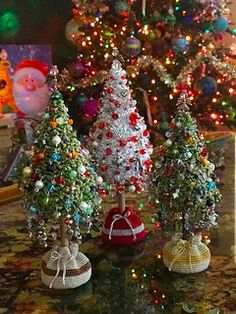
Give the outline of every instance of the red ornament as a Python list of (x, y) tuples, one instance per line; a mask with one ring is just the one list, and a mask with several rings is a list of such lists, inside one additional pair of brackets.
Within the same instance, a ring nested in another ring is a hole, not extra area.
[(119, 146), (122, 147), (126, 146), (127, 142), (125, 139), (120, 139), (119, 142)]
[(72, 154), (66, 154), (66, 158), (69, 159), (72, 157)]
[(108, 94), (109, 92), (109, 94), (114, 92), (114, 89), (112, 87), (108, 87), (106, 90)]
[(106, 125), (105, 122), (101, 121), (98, 125), (99, 130), (100, 129), (104, 129)]
[(173, 167), (168, 167), (165, 171), (166, 176), (172, 176), (174, 174), (175, 170), (175, 168)]
[(117, 184), (116, 186), (116, 190), (119, 192), (123, 192), (125, 189), (124, 185), (120, 184)]
[(137, 142), (138, 141), (138, 137), (137, 136), (133, 136), (128, 140), (132, 142)]
[(134, 157), (130, 157), (132, 158), (129, 158), (129, 162), (131, 163), (135, 162), (135, 158)]
[(138, 182), (138, 179), (136, 177), (132, 176), (131, 176), (130, 180), (133, 184), (134, 183)]
[(55, 182), (58, 184), (64, 184), (65, 180), (64, 182), (64, 178), (60, 177), (56, 177), (58, 178), (55, 178)]
[(127, 166), (126, 169), (128, 171), (132, 168), (129, 166)]
[(144, 155), (146, 152), (146, 150), (144, 149), (142, 149), (139, 151), (141, 155)]
[(173, 129), (177, 126), (173, 123), (169, 123), (169, 128), (171, 129)]
[(126, 79), (126, 77), (127, 76), (123, 75), (122, 74), (121, 79)]
[(112, 132), (108, 132), (106, 135), (107, 138), (111, 139), (113, 137), (113, 133)]
[(111, 148), (107, 148), (106, 151), (106, 155), (108, 155), (108, 156), (112, 154), (112, 149)]
[(134, 126), (138, 123), (139, 117), (140, 116), (136, 113), (134, 112), (130, 114), (129, 117), (130, 123), (129, 121), (130, 125)]
[(143, 191), (142, 190), (142, 188), (141, 187), (137, 185), (136, 187), (136, 191), (139, 192)]
[(116, 120), (120, 117), (119, 116), (117, 113), (113, 113), (112, 116), (113, 119)]
[(149, 168), (152, 166), (152, 162), (151, 159), (149, 159), (145, 161), (144, 163), (148, 169)]
[(147, 137), (148, 135), (149, 137), (149, 133), (148, 130), (146, 130), (143, 132), (143, 136)]
[(208, 156), (208, 152), (206, 148), (204, 147), (201, 152), (200, 155), (205, 158), (206, 157)]
[(89, 176), (91, 173), (91, 172), (88, 168), (84, 173), (85, 176)]
[(108, 168), (109, 167), (105, 164), (104, 164), (100, 166), (100, 170), (103, 172), (106, 172)]

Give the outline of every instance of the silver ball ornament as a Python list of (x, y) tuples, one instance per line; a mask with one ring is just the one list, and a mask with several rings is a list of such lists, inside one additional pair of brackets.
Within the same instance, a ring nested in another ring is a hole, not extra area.
[(42, 180), (37, 180), (35, 183), (35, 188), (39, 190), (43, 188), (44, 184)]

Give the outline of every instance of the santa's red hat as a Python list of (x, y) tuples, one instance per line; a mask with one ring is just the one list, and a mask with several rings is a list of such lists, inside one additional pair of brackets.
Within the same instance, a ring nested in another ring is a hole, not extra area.
[(45, 76), (47, 76), (49, 71), (49, 67), (45, 64), (37, 60), (23, 60), (16, 66), (15, 71), (16, 73), (19, 69), (20, 70), (28, 68), (34, 68), (38, 70)]

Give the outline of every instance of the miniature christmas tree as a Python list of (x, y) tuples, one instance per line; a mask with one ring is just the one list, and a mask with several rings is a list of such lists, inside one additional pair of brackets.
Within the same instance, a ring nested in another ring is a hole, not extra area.
[[(24, 206), (27, 210), (29, 215), (28, 223), (34, 227), (33, 233), (42, 245), (46, 246), (47, 233), (45, 232), (47, 224), (49, 230), (52, 225), (52, 237), (57, 238), (58, 222), (60, 226), (59, 231), (60, 241), (60, 245), (55, 247), (44, 256), (41, 273), (43, 282), (47, 285), (56, 289), (73, 288), (85, 283), (91, 277), (91, 266), (89, 260), (82, 253), (78, 252), (78, 244), (71, 244), (70, 241), (73, 236), (80, 242), (79, 224), (86, 221), (90, 226), (95, 215), (100, 199), (97, 192), (96, 182), (101, 180), (95, 173), (94, 169), (89, 165), (88, 158), (85, 150), (81, 146), (72, 127), (73, 120), (69, 119), (68, 113), (61, 94), (57, 91), (56, 83), (51, 84), (52, 93), (48, 104), (42, 117), (42, 120), (36, 131), (36, 139), (34, 143), (30, 166), (23, 169)], [(56, 79), (59, 70), (55, 67), (49, 73)]]
[[(150, 156), (152, 149), (148, 137), (149, 134), (143, 119), (139, 114), (136, 105), (136, 101), (132, 99), (131, 91), (126, 78), (126, 73), (122, 68), (121, 62), (118, 59), (118, 52), (115, 48), (114, 54), (117, 58), (113, 61), (104, 90), (104, 94), (102, 99), (99, 113), (96, 121), (90, 131), (90, 142), (91, 152), (96, 159), (98, 166), (97, 170), (101, 175), (108, 186), (109, 186), (111, 195), (117, 195), (118, 201), (118, 209), (112, 209), (108, 215), (103, 228), (103, 240), (118, 244), (129, 244), (142, 239), (144, 236), (144, 228), (138, 216), (125, 206), (125, 192), (126, 188), (130, 192), (141, 192), (146, 186), (147, 174), (152, 166)], [(123, 228), (130, 228), (128, 230)]]
[[(183, 244), (195, 242), (199, 242), (199, 238), (190, 237), (203, 230), (217, 225), (216, 219), (218, 215), (215, 211), (216, 203), (221, 200), (221, 195), (216, 185), (214, 171), (215, 166), (207, 160), (208, 153), (204, 144), (201, 140), (195, 119), (192, 118), (189, 111), (191, 104), (185, 91), (182, 91), (177, 104), (177, 112), (170, 125), (170, 130), (166, 134), (167, 139), (157, 152), (156, 160), (153, 178), (153, 182), (162, 219), (169, 223), (182, 221), (182, 234), (181, 239), (174, 240), (178, 241)], [(164, 262), (168, 267), (180, 272), (182, 272), (178, 267), (183, 253), (185, 252), (180, 244), (181, 253), (176, 249), (173, 265), (166, 260), (166, 249), (168, 252), (168, 245), (172, 242), (168, 242), (163, 254)], [(171, 253), (167, 252), (169, 257)], [(201, 245), (206, 246), (202, 242)]]

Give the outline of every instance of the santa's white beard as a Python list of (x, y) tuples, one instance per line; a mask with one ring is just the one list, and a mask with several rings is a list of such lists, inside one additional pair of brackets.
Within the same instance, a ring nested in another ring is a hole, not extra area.
[(18, 108), (22, 111), (30, 118), (39, 119), (43, 110), (47, 104), (49, 100), (50, 95), (48, 89), (46, 85), (42, 87), (38, 88), (34, 91), (29, 92), (24, 88), (25, 87), (16, 83), (18, 82), (14, 82), (13, 85), (13, 92), (16, 104)]

